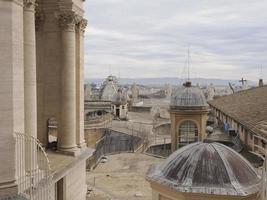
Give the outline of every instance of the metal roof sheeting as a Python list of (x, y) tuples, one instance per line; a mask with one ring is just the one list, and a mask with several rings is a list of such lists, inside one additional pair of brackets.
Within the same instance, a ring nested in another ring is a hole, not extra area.
[(205, 143), (199, 142), (188, 145), (176, 151), (167, 159), (162, 164), (152, 167), (147, 174), (147, 178), (149, 181), (153, 181), (169, 187), (177, 191), (182, 192), (213, 194), (221, 195), (244, 196), (256, 193), (259, 191), (260, 180), (256, 172), (250, 163), (238, 153), (224, 145), (217, 143)]
[(170, 106), (173, 107), (206, 107), (208, 106), (206, 100), (206, 99), (202, 91), (199, 87), (192, 86), (188, 87), (184, 86), (181, 86), (174, 92), (171, 98), (171, 101)]

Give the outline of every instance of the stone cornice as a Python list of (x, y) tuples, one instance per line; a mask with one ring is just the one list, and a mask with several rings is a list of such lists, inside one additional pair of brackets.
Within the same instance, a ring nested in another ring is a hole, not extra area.
[(74, 12), (82, 16), (83, 16), (85, 11), (83, 11), (85, 10), (75, 4), (72, 4), (72, 8)]
[(37, 5), (35, 0), (23, 0), (24, 8), (29, 9), (34, 9)]
[(12, 2), (20, 6), (23, 6), (23, 0), (2, 0), (5, 1)]

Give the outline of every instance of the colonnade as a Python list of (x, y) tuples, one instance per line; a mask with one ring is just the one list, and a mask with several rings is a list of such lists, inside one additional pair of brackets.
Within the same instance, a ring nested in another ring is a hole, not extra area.
[[(68, 151), (72, 152), (78, 150), (78, 147), (85, 147), (84, 132), (84, 104), (83, 106), (84, 91), (83, 87), (84, 81), (83, 67), (84, 63), (83, 50), (84, 32), (88, 21), (73, 11), (63, 11), (54, 19), (58, 21), (59, 29), (61, 36), (61, 77), (61, 97), (59, 123), (60, 129), (58, 137), (58, 149), (64, 151)], [(24, 0), (24, 76), (25, 104), (25, 133), (37, 138), (37, 91), (36, 58), (35, 19), (35, 0)]]

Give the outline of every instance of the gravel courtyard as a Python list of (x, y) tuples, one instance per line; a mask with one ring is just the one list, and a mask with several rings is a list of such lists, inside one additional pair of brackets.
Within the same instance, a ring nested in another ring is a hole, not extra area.
[(108, 156), (108, 161), (105, 163), (101, 163), (92, 171), (87, 173), (87, 180), (88, 188), (93, 189), (87, 199), (94, 200), (138, 200), (151, 200), (152, 196), (150, 187), (148, 182), (144, 179), (147, 171), (151, 165), (160, 162), (162, 159), (157, 158), (138, 153), (127, 153), (121, 154)]

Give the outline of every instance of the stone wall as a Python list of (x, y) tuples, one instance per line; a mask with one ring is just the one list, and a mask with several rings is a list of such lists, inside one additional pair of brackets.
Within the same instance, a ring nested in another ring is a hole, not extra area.
[(94, 129), (85, 129), (85, 140), (87, 144), (88, 147), (95, 148), (96, 146), (97, 141), (98, 141), (103, 137), (105, 130), (104, 128), (98, 128)]
[(86, 198), (85, 194), (87, 193), (86, 177), (85, 162), (83, 162), (78, 165), (69, 173), (64, 177), (64, 179), (66, 190), (65, 188), (66, 195), (64, 200), (85, 200)]

